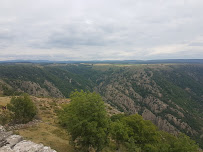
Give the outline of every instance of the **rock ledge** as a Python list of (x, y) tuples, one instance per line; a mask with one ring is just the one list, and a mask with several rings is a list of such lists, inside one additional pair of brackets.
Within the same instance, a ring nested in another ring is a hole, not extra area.
[(4, 127), (0, 125), (0, 152), (57, 152), (49, 147), (45, 146), (42, 144), (37, 144), (30, 141), (24, 140), (22, 139), (24, 138), (18, 135), (13, 135), (13, 133), (14, 132), (10, 131), (7, 132)]

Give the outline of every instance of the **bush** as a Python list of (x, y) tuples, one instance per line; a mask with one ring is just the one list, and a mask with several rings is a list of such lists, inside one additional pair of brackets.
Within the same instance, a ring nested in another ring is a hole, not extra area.
[(32, 120), (37, 113), (36, 107), (30, 98), (27, 94), (22, 95), (24, 96), (16, 97), (12, 97), (11, 101), (9, 102), (11, 103), (7, 105), (8, 109), (12, 112), (12, 116), (14, 123), (26, 123)]
[(1, 112), (0, 115), (0, 124), (3, 125), (8, 124), (10, 122), (11, 118), (11, 113), (7, 110), (5, 110)]

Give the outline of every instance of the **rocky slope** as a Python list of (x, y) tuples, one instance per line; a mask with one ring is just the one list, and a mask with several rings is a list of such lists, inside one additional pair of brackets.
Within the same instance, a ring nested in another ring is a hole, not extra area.
[(101, 94), (106, 102), (121, 111), (127, 113), (138, 113), (148, 120), (150, 120), (161, 129), (171, 133), (176, 134), (180, 131), (185, 133), (203, 145), (203, 110), (203, 64), (177, 64), (126, 65), (97, 64), (77, 65), (37, 65), (21, 65), (0, 65), (0, 93), (5, 94), (17, 94), (21, 92), (25, 92), (37, 96), (68, 97), (71, 91), (75, 89), (80, 89), (93, 91), (93, 90)]
[(16, 64), (2, 65), (0, 63), (0, 92), (3, 92), (4, 95), (17, 95), (23, 92), (29, 93), (30, 95), (46, 97), (52, 96), (51, 97), (63, 98), (65, 96), (67, 97), (70, 93), (72, 91), (75, 89), (91, 90), (92, 86), (91, 82), (85, 79), (79, 75), (72, 72), (70, 72), (66, 70), (60, 70), (62, 69), (51, 65), (49, 66), (45, 66), (20, 64), (14, 65)]
[[(111, 104), (116, 107), (121, 111), (128, 113), (138, 113), (142, 115), (144, 119), (150, 120), (155, 124), (162, 130), (175, 134), (176, 134), (180, 131), (185, 133), (198, 140), (199, 142), (202, 141), (203, 129), (202, 113), (203, 103), (203, 99), (201, 95), (203, 95), (203, 85), (201, 81), (202, 77), (196, 73), (190, 70), (181, 71), (184, 66), (177, 69), (172, 66), (159, 66), (155, 66), (147, 67), (130, 67), (122, 69), (116, 69), (108, 71), (110, 73), (101, 75), (97, 80), (98, 84), (95, 88), (97, 92), (101, 93), (105, 100)], [(199, 66), (197, 71), (203, 71), (203, 66)], [(181, 81), (186, 81), (184, 85)], [(173, 75), (180, 75), (176, 77)], [(189, 66), (188, 68), (193, 68)]]

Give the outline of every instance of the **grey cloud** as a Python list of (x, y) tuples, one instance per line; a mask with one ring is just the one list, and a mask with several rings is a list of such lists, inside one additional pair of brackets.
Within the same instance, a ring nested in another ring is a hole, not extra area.
[(83, 25), (68, 26), (64, 28), (61, 32), (57, 32), (53, 33), (48, 37), (48, 41), (44, 43), (46, 44), (45, 45), (52, 47), (57, 47), (68, 48), (75, 47), (83, 45), (88, 46), (105, 46), (114, 45), (117, 43), (119, 43), (122, 38), (115, 30), (118, 29), (118, 33), (120, 32), (118, 28), (114, 28), (114, 29), (108, 26), (96, 26), (92, 25), (82, 24)]
[(193, 42), (195, 43), (190, 43), (189, 46), (203, 46), (203, 42)]
[[(0, 0), (0, 57), (7, 49), (7, 57), (21, 58), (12, 52), (21, 52), (25, 58), (37, 58), (37, 55), (42, 58), (51, 54), (50, 58), (59, 60), (70, 59), (140, 59), (163, 58), (181, 58), (181, 53), (183, 50), (186, 55), (191, 55), (190, 49), (193, 49), (194, 56), (203, 58), (203, 54), (199, 53), (201, 49), (202, 43), (197, 39), (203, 35), (202, 27), (203, 25), (203, 2), (202, 0), (138, 0), (101, 0), (68, 0), (70, 1), (62, 0), (53, 1), (47, 0), (37, 2), (33, 0), (21, 0), (17, 1), (9, 0)], [(158, 54), (151, 55), (155, 49), (167, 46), (173, 46), (177, 45), (177, 49), (182, 43), (187, 45), (172, 53), (164, 53), (164, 50)], [(46, 56), (41, 56), (42, 52)], [(32, 56), (34, 50), (35, 56)]]

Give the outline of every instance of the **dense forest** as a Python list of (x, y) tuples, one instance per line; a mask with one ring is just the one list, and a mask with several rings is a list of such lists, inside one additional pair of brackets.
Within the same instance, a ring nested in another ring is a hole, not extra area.
[(19, 95), (25, 92), (31, 95), (42, 97), (46, 97), (69, 98), (71, 93), (74, 89), (96, 92), (102, 95), (103, 100), (119, 110), (127, 114), (140, 114), (146, 120), (151, 120), (160, 129), (176, 135), (180, 131), (186, 134), (198, 142), (200, 146), (203, 145), (202, 141), (203, 115), (202, 111), (203, 107), (203, 64), (141, 64), (90, 64), (87, 63), (83, 64), (33, 64), (29, 63), (19, 64), (4, 64), (0, 64), (0, 92), (2, 96), (13, 95)]

